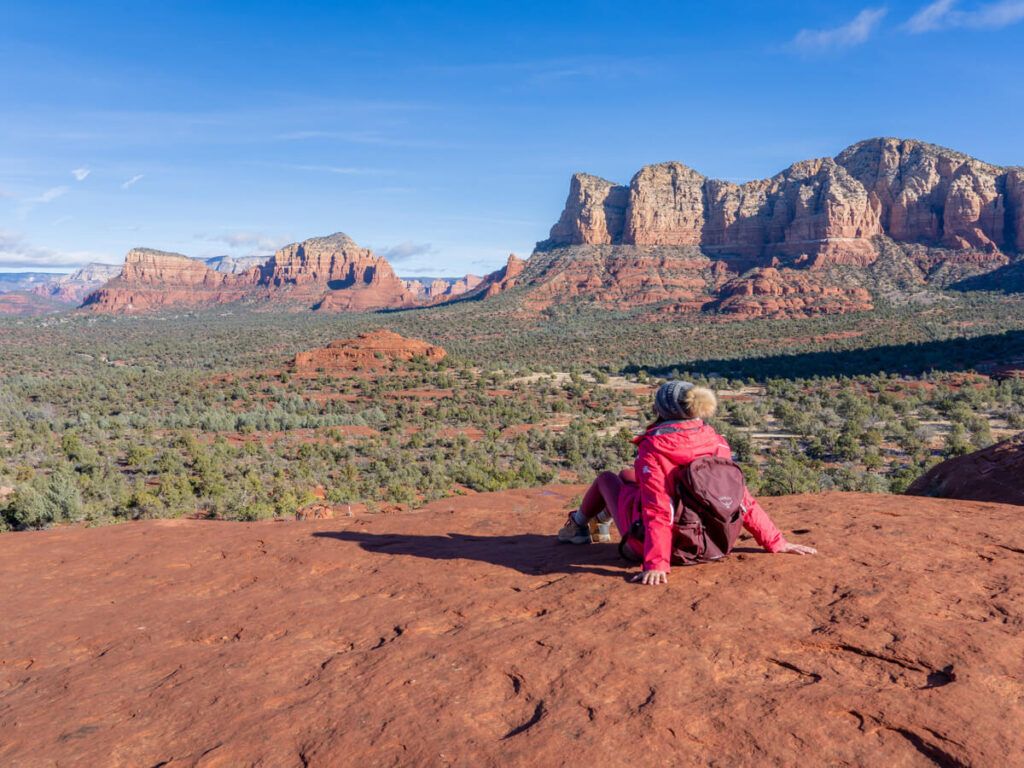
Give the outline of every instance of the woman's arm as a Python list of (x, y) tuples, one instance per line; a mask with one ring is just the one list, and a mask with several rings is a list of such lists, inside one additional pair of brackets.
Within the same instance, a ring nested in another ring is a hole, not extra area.
[(758, 544), (768, 551), (774, 553), (813, 554), (818, 553), (814, 548), (804, 545), (789, 543), (757, 500), (746, 489), (743, 503), (746, 510), (743, 522), (745, 529), (753, 535)]
[[(673, 509), (672, 490), (669, 486), (669, 480), (662, 468), (655, 453), (646, 449), (641, 442), (635, 464), (641, 499), (641, 508), (645, 531), (643, 571), (648, 572), (656, 572), (666, 576), (663, 581), (659, 576), (653, 583), (663, 583), (669, 572), (671, 554)], [(651, 583), (656, 577), (652, 576), (644, 577), (644, 583)]]

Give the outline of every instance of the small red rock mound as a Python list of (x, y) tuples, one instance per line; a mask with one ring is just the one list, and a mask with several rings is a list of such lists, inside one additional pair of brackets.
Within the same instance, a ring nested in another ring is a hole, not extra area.
[(959, 501), (845, 494), (767, 499), (767, 509), (794, 539), (820, 547), (818, 558), (761, 554), (743, 542), (739, 553), (719, 564), (674, 570), (667, 588), (630, 586), (614, 545), (558, 546), (551, 538), (579, 487), (551, 487), (442, 500), (420, 511), (302, 522), (147, 521), (100, 528), (69, 528), (0, 536), (0, 765), (172, 766), (503, 765), (800, 765), (814, 765), (1009, 766), (1024, 753), (1024, 581), (1024, 518), (1015, 507)]
[(907, 493), (913, 495), (995, 502), (1024, 505), (1024, 432), (1010, 439), (976, 452), (948, 460), (936, 466), (919, 478), (908, 488)]
[(816, 271), (769, 268), (757, 269), (751, 274), (729, 281), (722, 287), (716, 307), (721, 312), (743, 318), (766, 317), (803, 317), (873, 310), (872, 297), (868, 291), (859, 287), (826, 282)]
[(347, 374), (357, 371), (369, 371), (386, 369), (396, 362), (406, 362), (419, 357), (435, 363), (446, 358), (446, 351), (442, 348), (417, 339), (409, 339), (388, 330), (378, 330), (362, 334), (353, 339), (335, 340), (326, 347), (298, 353), (293, 364), (295, 372), (302, 375), (315, 375), (319, 373), (340, 373)]

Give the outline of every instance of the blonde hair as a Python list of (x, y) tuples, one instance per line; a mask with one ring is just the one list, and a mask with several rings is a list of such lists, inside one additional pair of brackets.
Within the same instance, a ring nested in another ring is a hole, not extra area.
[(714, 416), (717, 409), (717, 397), (712, 389), (701, 386), (694, 386), (685, 392), (683, 399), (683, 404), (691, 418), (706, 420)]

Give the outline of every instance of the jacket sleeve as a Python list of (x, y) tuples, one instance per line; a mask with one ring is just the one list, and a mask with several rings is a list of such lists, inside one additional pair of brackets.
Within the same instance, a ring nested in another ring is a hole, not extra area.
[(643, 570), (669, 571), (671, 555), (673, 507), (671, 482), (659, 461), (656, 453), (646, 448), (645, 444), (641, 442), (635, 465), (639, 486), (642, 512), (645, 530)]
[(759, 545), (768, 551), (774, 553), (778, 552), (787, 544), (786, 539), (757, 500), (753, 497), (749, 490), (745, 490), (743, 504), (746, 511), (743, 522), (746, 530), (751, 533)]

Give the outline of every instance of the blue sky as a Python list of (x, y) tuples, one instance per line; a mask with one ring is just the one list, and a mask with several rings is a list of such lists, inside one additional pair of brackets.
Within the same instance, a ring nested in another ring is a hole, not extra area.
[(401, 275), (481, 273), (499, 266), (510, 251), (527, 255), (559, 215), (572, 171), (583, 170), (625, 183), (642, 164), (677, 159), (709, 175), (740, 181), (770, 175), (800, 159), (835, 154), (854, 141), (878, 135), (913, 137), (944, 144), (999, 164), (1024, 164), (1024, 0), (880, 2), (520, 2), (516, 3), (0, 2), (0, 269), (65, 268), (91, 261), (120, 262), (128, 248), (141, 245), (199, 255), (268, 253), (283, 243), (341, 230), (390, 257)]

